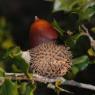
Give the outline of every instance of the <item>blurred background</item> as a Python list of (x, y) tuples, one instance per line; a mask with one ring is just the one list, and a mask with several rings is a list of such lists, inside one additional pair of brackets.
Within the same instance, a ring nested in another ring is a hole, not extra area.
[(29, 48), (28, 34), (30, 25), (34, 20), (35, 16), (41, 17), (42, 18), (46, 18), (47, 20), (47, 16), (49, 20), (49, 16), (51, 19), (51, 13), (53, 5), (53, 3), (47, 2), (46, 2), (43, 0), (26, 0), (28, 1), (24, 0), (0, 0), (0, 16), (4, 16), (12, 25), (12, 33), (15, 40), (18, 45), (21, 46), (22, 49), (27, 50), (25, 49)]

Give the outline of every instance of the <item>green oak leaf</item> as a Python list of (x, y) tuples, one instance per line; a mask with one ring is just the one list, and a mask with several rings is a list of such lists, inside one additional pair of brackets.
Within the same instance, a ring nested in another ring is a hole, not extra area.
[(60, 26), (58, 22), (54, 19), (53, 21), (53, 25), (54, 27), (58, 32), (62, 37), (63, 35), (64, 31)]
[(79, 72), (85, 70), (90, 63), (89, 59), (87, 55), (84, 55), (73, 59), (73, 64), (71, 69), (69, 73), (68, 71), (68, 74), (65, 76), (70, 79), (71, 79), (75, 77)]
[(89, 59), (87, 55), (83, 55), (83, 56), (73, 59), (73, 66), (71, 67), (77, 67), (79, 70), (80, 71), (84, 70), (88, 65), (90, 63)]
[(0, 91), (0, 95), (19, 95), (18, 92), (18, 87), (16, 82), (12, 82), (11, 80), (5, 80), (4, 84), (1, 86)]
[(0, 77), (3, 76), (4, 76), (5, 70), (4, 69), (0, 67)]
[(31, 83), (27, 85), (25, 95), (34, 95), (34, 92), (36, 88), (36, 85)]
[(56, 0), (52, 1), (54, 2), (53, 12), (62, 11), (76, 13), (79, 15), (79, 19), (81, 20), (85, 20), (85, 19), (89, 20), (95, 13), (95, 1), (93, 0)]

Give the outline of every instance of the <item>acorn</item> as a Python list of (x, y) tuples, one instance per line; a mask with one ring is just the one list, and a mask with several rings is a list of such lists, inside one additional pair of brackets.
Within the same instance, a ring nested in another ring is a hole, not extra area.
[(42, 76), (49, 78), (55, 78), (64, 76), (69, 70), (71, 68), (72, 64), (72, 56), (71, 52), (68, 47), (64, 45), (60, 45), (56, 43), (57, 37), (58, 39), (58, 34), (50, 23), (45, 20), (39, 19), (37, 18), (35, 22), (32, 25), (30, 30), (31, 49), (27, 51), (22, 53), (22, 57), (30, 64), (30, 69), (29, 71), (31, 72), (39, 75)]
[(52, 41), (57, 39), (58, 37), (58, 33), (52, 26), (49, 22), (43, 19), (39, 19), (36, 15), (35, 17), (35, 20), (33, 24), (31, 25), (29, 34), (30, 44), (31, 48), (32, 48), (44, 42), (47, 42), (51, 40)]

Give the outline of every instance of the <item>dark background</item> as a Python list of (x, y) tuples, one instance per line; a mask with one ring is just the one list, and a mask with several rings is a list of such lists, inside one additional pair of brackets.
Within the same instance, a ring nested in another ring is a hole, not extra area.
[(13, 30), (12, 31), (13, 36), (16, 42), (19, 46), (21, 46), (22, 49), (27, 50), (25, 49), (29, 48), (28, 38), (29, 28), (30, 24), (34, 21), (34, 17), (37, 16), (43, 18), (49, 18), (51, 13), (52, 7), (53, 4), (48, 2), (44, 2), (44, 0), (0, 0), (0, 14), (1, 16), (5, 16), (13, 26), (12, 27)]
[[(54, 3), (46, 2), (43, 0), (0, 0), (0, 14), (1, 16), (5, 16), (7, 19), (12, 25), (12, 34), (14, 39), (17, 44), (18, 45), (20, 46), (22, 50), (26, 50), (29, 49), (29, 37), (28, 39), (29, 32), (29, 28), (31, 24), (34, 20), (35, 15), (36, 16), (50, 20), (52, 20), (53, 16), (58, 19), (58, 18), (62, 17), (60, 18), (66, 19), (66, 17), (64, 17), (62, 13), (59, 13), (54, 15), (51, 13), (53, 5), (53, 4)], [(94, 78), (95, 71), (95, 67), (94, 65), (90, 65), (85, 71), (79, 73), (75, 79), (76, 80), (81, 82), (93, 84), (95, 85), (95, 76)], [(46, 85), (42, 84), (41, 83), (38, 87), (39, 89), (34, 93), (37, 95), (56, 95), (53, 90), (46, 89)], [(93, 91), (90, 91), (86, 90), (73, 87), (64, 87), (67, 88), (71, 91), (73, 91), (76, 93), (73, 95), (92, 95)], [(95, 19), (93, 19), (93, 22), (89, 23), (88, 26), (95, 25)], [(66, 95), (70, 95), (71, 94), (63, 93), (61, 94), (64, 95), (62, 94)], [(75, 20), (76, 22), (77, 17), (73, 19)], [(72, 22), (71, 25), (73, 26)]]

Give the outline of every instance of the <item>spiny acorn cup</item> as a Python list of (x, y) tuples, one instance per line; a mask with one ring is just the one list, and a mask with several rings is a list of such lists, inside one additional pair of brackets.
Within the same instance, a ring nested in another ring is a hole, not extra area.
[(38, 19), (36, 16), (36, 19), (32, 25), (30, 29), (30, 39), (31, 49), (29, 50), (30, 58), (30, 72), (32, 72), (45, 77), (52, 78), (61, 77), (65, 75), (69, 70), (72, 64), (72, 55), (68, 48), (69, 47), (63, 46), (65, 45), (60, 45), (56, 44), (56, 41), (58, 37), (58, 33), (48, 21), (42, 19)]
[(32, 72), (45, 77), (52, 78), (61, 77), (65, 75), (71, 67), (72, 63), (72, 56), (71, 52), (70, 52), (68, 47), (66, 47), (63, 45), (58, 45), (54, 42), (46, 42), (48, 43), (43, 43), (30, 50), (29, 50), (31, 58), (30, 63), (30, 72)]

